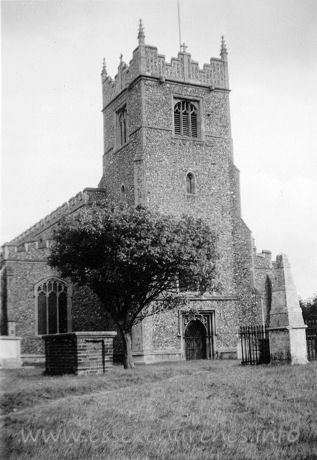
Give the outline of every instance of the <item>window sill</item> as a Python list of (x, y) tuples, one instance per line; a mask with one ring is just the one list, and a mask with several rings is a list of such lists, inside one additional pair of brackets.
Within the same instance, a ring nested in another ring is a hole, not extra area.
[(53, 333), (39, 334), (37, 333), (36, 332), (35, 337), (42, 338), (47, 335), (57, 335), (69, 333), (73, 332), (71, 331), (66, 331), (68, 332), (64, 332), (60, 333), (60, 332)]
[(199, 143), (203, 143), (205, 141), (200, 137), (194, 137), (178, 135), (172, 134), (172, 138), (176, 140), (187, 141), (191, 141)]

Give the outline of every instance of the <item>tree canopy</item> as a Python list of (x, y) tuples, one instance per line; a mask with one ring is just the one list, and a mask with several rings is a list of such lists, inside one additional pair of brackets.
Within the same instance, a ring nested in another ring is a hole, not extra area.
[(196, 283), (201, 294), (211, 287), (214, 278), (216, 254), (214, 234), (203, 220), (187, 216), (180, 218), (162, 214), (140, 207), (135, 208), (122, 205), (116, 206), (109, 203), (103, 207), (95, 205), (64, 219), (54, 233), (54, 241), (49, 259), (49, 265), (58, 268), (63, 277), (69, 277), (72, 281), (81, 285), (87, 285), (97, 295), (106, 311), (110, 314), (122, 335), (125, 354), (124, 367), (133, 367), (131, 348), (131, 328), (137, 321), (166, 309), (174, 308), (185, 298), (179, 292), (177, 279), (181, 279), (183, 283)]
[(302, 309), (303, 314), (303, 318), (305, 322), (314, 320), (317, 321), (317, 293), (312, 297), (310, 298), (305, 301), (300, 300), (300, 305)]

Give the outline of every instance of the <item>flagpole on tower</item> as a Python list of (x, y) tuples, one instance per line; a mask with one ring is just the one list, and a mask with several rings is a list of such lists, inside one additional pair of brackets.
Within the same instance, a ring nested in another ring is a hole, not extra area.
[(180, 0), (177, 0), (178, 17), (178, 21), (179, 37), (179, 48), (181, 51), (181, 29), (180, 12)]

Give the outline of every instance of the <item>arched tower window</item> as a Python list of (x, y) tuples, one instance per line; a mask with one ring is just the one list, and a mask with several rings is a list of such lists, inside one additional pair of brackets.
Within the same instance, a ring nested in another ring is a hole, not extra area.
[(174, 107), (174, 128), (175, 134), (184, 136), (193, 137), (197, 137), (198, 133), (197, 122), (197, 108), (193, 102), (187, 100), (183, 100), (176, 103)]
[(119, 110), (117, 112), (117, 142), (118, 146), (120, 146), (124, 145), (127, 141), (127, 113), (126, 106), (124, 106)]
[(60, 333), (64, 333), (70, 331), (70, 293), (67, 284), (63, 281), (56, 278), (51, 278), (41, 282), (35, 288), (37, 320), (37, 331), (39, 335)]
[(192, 173), (188, 173), (186, 177), (186, 189), (188, 194), (195, 194), (195, 179), (193, 174)]

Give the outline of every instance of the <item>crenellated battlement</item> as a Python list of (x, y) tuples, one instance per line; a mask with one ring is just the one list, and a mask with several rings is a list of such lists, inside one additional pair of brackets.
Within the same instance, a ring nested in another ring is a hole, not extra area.
[(49, 239), (45, 239), (39, 238), (39, 239), (18, 244), (6, 243), (2, 246), (1, 251), (1, 256), (3, 260), (15, 259), (21, 255), (21, 253), (25, 254), (29, 254), (31, 258), (36, 254), (39, 256), (41, 253), (46, 259), (47, 255), (47, 251), (50, 247), (54, 240)]
[(105, 190), (100, 188), (86, 188), (77, 194), (34, 225), (12, 240), (5, 246), (16, 246), (18, 251), (28, 249), (22, 249), (26, 245), (30, 245), (33, 241), (37, 241), (40, 234), (47, 229), (58, 222), (63, 217), (71, 213), (85, 205), (96, 201), (101, 198), (105, 199)]
[(101, 73), (103, 89), (103, 108), (109, 104), (118, 94), (125, 89), (140, 75), (158, 78), (162, 83), (166, 80), (196, 84), (204, 86), (208, 86), (214, 89), (229, 89), (227, 57), (227, 49), (222, 36), (220, 58), (211, 58), (209, 64), (204, 64), (202, 70), (197, 62), (191, 59), (191, 54), (185, 51), (187, 47), (183, 43), (176, 59), (174, 56), (169, 63), (166, 62), (165, 55), (159, 54), (156, 47), (151, 46), (144, 44), (144, 36), (142, 23), (140, 23), (141, 33), (139, 29), (139, 46), (134, 50), (132, 59), (128, 65), (123, 61), (121, 56), (117, 74), (113, 79), (107, 73), (105, 62)]

